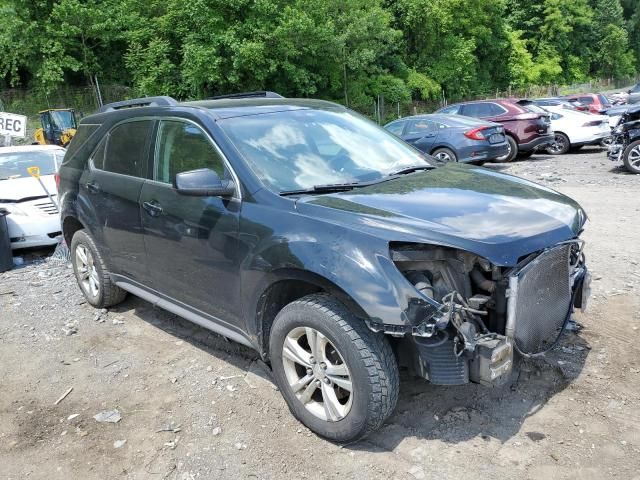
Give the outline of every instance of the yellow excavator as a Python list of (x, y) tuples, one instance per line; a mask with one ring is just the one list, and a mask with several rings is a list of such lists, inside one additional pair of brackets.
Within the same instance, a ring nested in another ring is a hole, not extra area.
[(73, 109), (48, 109), (39, 112), (41, 125), (35, 132), (35, 140), (36, 144), (44, 145), (51, 144), (66, 147), (76, 133), (77, 127), (75, 112)]

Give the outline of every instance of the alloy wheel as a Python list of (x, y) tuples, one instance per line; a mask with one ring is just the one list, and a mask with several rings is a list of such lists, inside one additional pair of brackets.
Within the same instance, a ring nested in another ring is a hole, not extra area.
[(628, 162), (631, 166), (640, 170), (640, 145), (638, 145), (629, 151), (628, 156)]
[(512, 151), (512, 147), (510, 143), (511, 142), (507, 142), (507, 152), (506, 154), (496, 158), (497, 161), (503, 161), (507, 159), (511, 155)]
[(556, 135), (554, 139), (554, 142), (548, 147), (548, 151), (551, 153), (557, 154), (563, 152), (567, 148), (565, 136)]
[(76, 247), (76, 262), (78, 275), (81, 286), (87, 293), (93, 297), (98, 297), (100, 287), (98, 274), (93, 255), (90, 250), (84, 245), (81, 244)]
[(449, 154), (443, 151), (436, 153), (435, 157), (437, 160), (443, 163), (448, 163), (453, 161), (453, 160)]
[(297, 327), (288, 334), (284, 342), (282, 355), (284, 372), (289, 385), (296, 396), (310, 413), (322, 420), (333, 422), (343, 419), (350, 411), (353, 401), (353, 386), (349, 369), (342, 356), (337, 349), (327, 337), (316, 329), (308, 327)]

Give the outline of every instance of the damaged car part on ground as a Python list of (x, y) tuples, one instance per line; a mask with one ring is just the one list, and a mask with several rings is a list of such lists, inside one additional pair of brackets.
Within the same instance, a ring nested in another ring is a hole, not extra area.
[(140, 99), (103, 107), (101, 112), (83, 119), (60, 170), (60, 196), (64, 236), (69, 246), (77, 280), (89, 303), (100, 308), (118, 304), (128, 291), (172, 312), (257, 350), (272, 366), (274, 377), (292, 413), (313, 431), (333, 441), (353, 441), (379, 428), (394, 408), (399, 391), (399, 364), (436, 383), (452, 385), (473, 381), (493, 385), (504, 381), (513, 367), (514, 352), (536, 356), (554, 344), (574, 307), (585, 307), (589, 282), (579, 237), (587, 218), (579, 204), (552, 190), (518, 178), (462, 164), (433, 168), (424, 156), (389, 133), (342, 106), (320, 101), (287, 99), (271, 94), (250, 96), (181, 103), (166, 97)]

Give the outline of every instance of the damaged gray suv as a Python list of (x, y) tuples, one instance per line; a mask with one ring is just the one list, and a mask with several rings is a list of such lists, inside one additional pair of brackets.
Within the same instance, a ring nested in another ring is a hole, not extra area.
[(576, 202), (554, 191), (519, 178), (468, 165), (452, 164), (435, 169), (425, 156), (381, 128), (342, 106), (322, 101), (286, 99), (266, 91), (204, 101), (178, 102), (168, 97), (143, 98), (104, 106), (99, 113), (83, 118), (59, 171), (59, 191), (64, 237), (70, 246), (75, 275), (88, 302), (99, 308), (116, 305), (130, 293), (256, 350), (272, 366), (274, 378), (292, 413), (315, 433), (337, 442), (354, 441), (379, 428), (394, 409), (398, 396), (400, 366), (438, 385), (501, 384), (509, 378), (516, 357), (542, 354), (556, 343), (575, 308), (583, 308), (590, 291), (580, 235), (587, 217)]

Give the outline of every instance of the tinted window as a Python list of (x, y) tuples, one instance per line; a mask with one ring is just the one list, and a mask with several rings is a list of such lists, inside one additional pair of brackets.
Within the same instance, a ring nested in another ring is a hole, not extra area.
[(162, 121), (160, 125), (157, 150), (155, 180), (167, 183), (173, 183), (176, 174), (197, 169), (208, 168), (215, 171), (222, 179), (225, 175), (225, 168), (222, 158), (205, 133), (194, 124), (177, 121)]
[(71, 158), (83, 145), (86, 141), (97, 129), (100, 125), (86, 124), (81, 124), (72, 139), (67, 149), (66, 158)]
[(598, 97), (602, 105), (609, 105), (610, 103), (608, 99), (604, 95), (600, 94), (599, 93)]
[(407, 129), (406, 134), (411, 135), (423, 134), (432, 131), (436, 130), (437, 127), (435, 123), (424, 119), (413, 120), (408, 122), (408, 125)]
[(402, 133), (404, 128), (405, 122), (394, 122), (384, 127), (388, 130), (388, 131), (394, 134), (400, 136)]
[(588, 97), (584, 96), (586, 97), (579, 97), (578, 100), (579, 101), (583, 104), (588, 105), (593, 104), (593, 99), (592, 97)]
[(91, 157), (91, 161), (94, 167), (100, 169), (104, 169), (104, 161), (106, 146), (108, 140), (108, 136), (101, 141), (98, 147), (95, 151)]
[(104, 170), (120, 174), (140, 177), (144, 176), (145, 169), (145, 165), (147, 161), (147, 147), (152, 125), (152, 121), (146, 120), (123, 123), (110, 131), (106, 145), (106, 149), (103, 168)]
[(460, 111), (460, 106), (458, 105), (452, 105), (454, 106), (449, 106), (439, 110), (438, 113), (449, 114), (456, 114)]
[(464, 115), (478, 118), (485, 117), (489, 117), (494, 115), (492, 107), (492, 104), (484, 103), (478, 103), (474, 104), (470, 104), (464, 105), (463, 110)]

